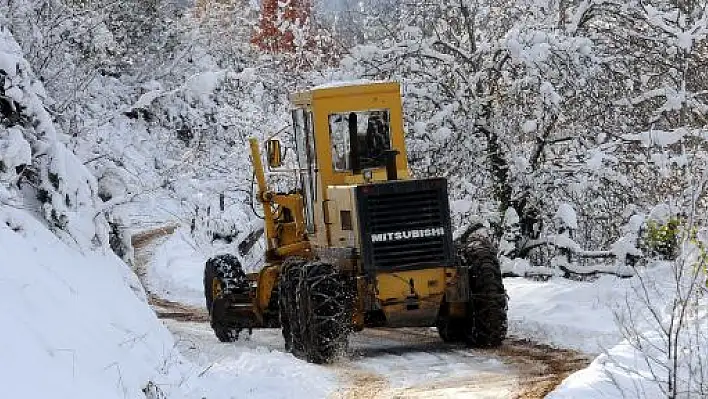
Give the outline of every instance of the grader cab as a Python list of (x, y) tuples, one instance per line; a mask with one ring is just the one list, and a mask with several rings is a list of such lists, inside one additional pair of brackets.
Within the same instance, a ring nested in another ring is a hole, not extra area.
[[(349, 333), (368, 327), (436, 327), (445, 342), (461, 341), (471, 346), (498, 346), (507, 334), (506, 297), (494, 248), (482, 240), (467, 239), (453, 243), (446, 179), (442, 178), (414, 179), (409, 174), (404, 137), (399, 83), (379, 82), (321, 87), (291, 95), (296, 164), (290, 171), (296, 175), (298, 184), (289, 193), (275, 193), (268, 188), (258, 141), (251, 139), (250, 146), (258, 190), (257, 198), (263, 204), (266, 242), (265, 265), (258, 273), (245, 274), (237, 257), (230, 254), (216, 256), (207, 262), (204, 275), (205, 295), (213, 329), (221, 341), (234, 341), (243, 329), (281, 327), (287, 350), (313, 363), (328, 362), (345, 349)], [(268, 140), (265, 145), (268, 170), (282, 172), (286, 170), (280, 140)]]

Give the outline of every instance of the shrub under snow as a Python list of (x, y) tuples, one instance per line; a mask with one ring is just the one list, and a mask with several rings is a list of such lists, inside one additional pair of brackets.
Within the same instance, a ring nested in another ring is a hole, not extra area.
[(74, 243), (83, 249), (95, 248), (107, 244), (107, 229), (98, 198), (96, 180), (75, 155), (65, 146), (63, 133), (57, 131), (44, 105), (47, 96), (41, 82), (34, 76), (28, 63), (23, 57), (22, 52), (0, 15), (0, 204), (26, 208), (29, 204), (44, 219), (51, 230), (68, 242)]

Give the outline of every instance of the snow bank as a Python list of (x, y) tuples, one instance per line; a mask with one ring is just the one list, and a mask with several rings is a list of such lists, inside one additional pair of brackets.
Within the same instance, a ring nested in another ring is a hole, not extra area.
[(241, 232), (233, 243), (229, 244), (201, 243), (192, 236), (187, 228), (181, 228), (163, 242), (155, 247), (154, 254), (147, 269), (147, 283), (150, 291), (163, 298), (182, 303), (200, 307), (204, 306), (203, 275), (205, 262), (211, 257), (220, 253), (230, 253), (238, 257), (242, 264), (245, 272), (249, 273), (258, 272), (263, 264), (264, 242), (262, 237), (245, 255), (240, 253), (238, 243), (242, 242), (248, 235), (249, 231)]
[[(5, 343), (0, 348), (0, 384), (3, 397), (74, 399), (105, 399), (146, 398), (143, 389), (158, 390), (171, 399), (189, 399), (206, 397), (214, 399), (248, 396), (254, 398), (294, 398), (323, 397), (335, 387), (335, 378), (320, 367), (307, 364), (286, 353), (260, 348), (246, 349), (218, 342), (211, 332), (202, 340), (212, 346), (210, 361), (193, 363), (184, 359), (179, 350), (185, 346), (183, 342), (176, 342), (145, 302), (145, 294), (136, 276), (113, 254), (83, 254), (65, 244), (24, 211), (0, 206), (0, 248), (2, 273), (0, 280), (0, 340)], [(237, 350), (238, 356), (222, 356)], [(150, 399), (162, 396), (146, 396)]]
[(148, 289), (159, 296), (177, 302), (200, 307), (204, 306), (203, 274), (205, 262), (209, 259), (209, 255), (198, 250), (194, 241), (189, 235), (189, 230), (180, 229), (155, 248), (153, 256), (147, 270), (147, 279)]
[(611, 305), (623, 283), (617, 278), (605, 276), (592, 283), (582, 283), (560, 278), (553, 278), (545, 282), (531, 280), (523, 278), (508, 278), (503, 281), (509, 297), (509, 305), (508, 314), (510, 335), (525, 338), (559, 347), (570, 348), (590, 353), (600, 353), (602, 349), (617, 343), (621, 338), (614, 323), (614, 317)]
[(91, 399), (95, 398), (116, 399), (145, 397), (141, 390), (151, 382), (160, 386), (163, 391), (176, 395), (178, 383), (185, 376), (180, 369), (184, 366), (170, 334), (161, 324), (145, 302), (144, 294), (137, 279), (120, 260), (111, 254), (91, 254), (85, 256), (63, 243), (25, 212), (0, 206), (0, 252), (2, 256), (2, 276), (0, 280), (0, 336), (0, 383), (4, 397)]
[[(705, 288), (705, 275), (696, 261), (705, 254), (697, 248), (689, 249), (683, 252), (690, 255), (683, 258), (686, 262), (664, 263), (643, 271), (625, 283), (626, 287), (615, 300), (619, 305), (614, 313), (618, 321), (615, 328), (622, 341), (604, 350), (589, 367), (569, 376), (548, 398), (665, 397), (702, 397), (708, 389), (708, 370), (705, 366), (708, 362), (708, 300)], [(588, 326), (599, 324), (599, 319), (591, 322)], [(675, 271), (682, 270), (683, 274)]]
[(599, 354), (619, 343), (623, 338), (618, 324), (631, 318), (639, 330), (646, 330), (652, 328), (654, 323), (651, 316), (651, 310), (643, 302), (653, 303), (652, 307), (663, 311), (672, 289), (670, 276), (665, 275), (669, 266), (662, 264), (652, 267), (647, 271), (650, 281), (660, 283), (662, 287), (654, 286), (644, 298), (637, 294), (643, 290), (639, 277), (624, 279), (612, 276), (602, 276), (592, 282), (581, 282), (558, 278), (552, 278), (547, 281), (535, 281), (523, 278), (506, 278), (504, 283), (509, 299), (509, 334), (525, 338), (559, 347), (574, 349), (593, 354)]

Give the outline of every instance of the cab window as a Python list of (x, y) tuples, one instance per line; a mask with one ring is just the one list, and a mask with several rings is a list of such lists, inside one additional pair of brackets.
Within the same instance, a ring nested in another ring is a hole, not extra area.
[(386, 161), (383, 155), (385, 151), (391, 149), (390, 134), (390, 113), (387, 109), (356, 112), (334, 113), (329, 115), (329, 129), (332, 148), (332, 163), (335, 171), (348, 171), (352, 169), (351, 148), (350, 121), (356, 119), (356, 137), (358, 148), (359, 165), (363, 168), (372, 168), (385, 167)]

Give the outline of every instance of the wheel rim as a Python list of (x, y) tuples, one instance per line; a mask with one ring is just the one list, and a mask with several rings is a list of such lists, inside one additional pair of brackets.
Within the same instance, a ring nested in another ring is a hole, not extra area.
[(223, 292), (220, 281), (216, 276), (212, 280), (212, 297), (215, 299), (221, 298), (223, 294)]

